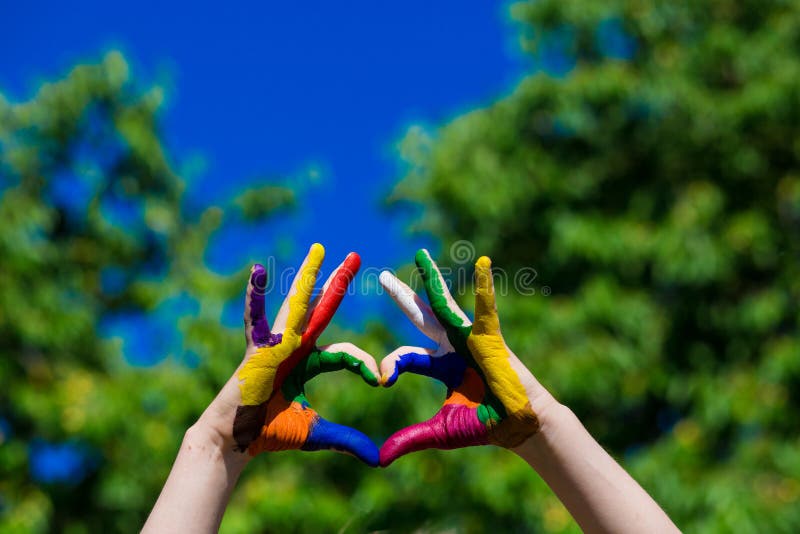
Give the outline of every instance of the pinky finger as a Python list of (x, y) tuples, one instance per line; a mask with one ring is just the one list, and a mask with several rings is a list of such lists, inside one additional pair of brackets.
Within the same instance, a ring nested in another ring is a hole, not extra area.
[(379, 450), (369, 437), (357, 430), (346, 426), (331, 422), (319, 416), (311, 427), (308, 437), (301, 450), (309, 451), (324, 450), (328, 449), (354, 456), (371, 467), (376, 467), (379, 463)]
[(404, 428), (389, 437), (380, 450), (380, 467), (386, 467), (402, 456), (414, 452), (432, 448), (437, 449), (447, 450), (477, 445), (489, 445), (489, 438), (487, 429), (478, 417), (475, 408), (460, 404), (447, 404), (429, 420)]

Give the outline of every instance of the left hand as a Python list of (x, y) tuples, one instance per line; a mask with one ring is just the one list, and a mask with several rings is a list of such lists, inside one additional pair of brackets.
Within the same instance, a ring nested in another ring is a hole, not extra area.
[(317, 299), (311, 304), (311, 297), (324, 253), (322, 245), (313, 244), (271, 328), (266, 320), (265, 303), (266, 271), (258, 264), (252, 268), (245, 301), (245, 335), (247, 344), (243, 363), (200, 420), (210, 421), (217, 432), (238, 451), (254, 456), (260, 452), (299, 449), (310, 451), (329, 449), (351, 454), (371, 466), (378, 465), (378, 450), (374, 443), (360, 431), (324, 420), (310, 405), (304, 391), (305, 383), (320, 373), (346, 369), (359, 375), (371, 386), (378, 385), (378, 369), (374, 360), (368, 353), (349, 343), (338, 343), (321, 347), (316, 346), (317, 339), (329, 323), (360, 265), (360, 257), (352, 252), (330, 276)]

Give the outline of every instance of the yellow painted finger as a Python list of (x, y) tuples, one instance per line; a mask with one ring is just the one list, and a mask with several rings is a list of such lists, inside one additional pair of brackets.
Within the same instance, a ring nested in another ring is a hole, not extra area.
[(475, 319), (471, 331), (477, 335), (488, 334), (500, 334), (500, 327), (496, 304), (494, 286), (491, 268), (491, 261), (487, 256), (482, 256), (477, 261), (475, 265), (476, 284), (475, 309)]
[(467, 345), (475, 360), (483, 371), (488, 386), (510, 414), (521, 414), (530, 412), (530, 404), (524, 387), (518, 375), (511, 365), (511, 355), (501, 334), (491, 271), (491, 260), (484, 255), (476, 263), (476, 299), (475, 319), (471, 333), (467, 340)]
[(288, 312), (285, 328), (285, 335), (290, 331), (295, 334), (299, 334), (302, 330), (313, 292), (320, 267), (324, 258), (324, 248), (320, 243), (315, 243), (311, 247), (304, 263), (294, 282), (293, 293), (289, 295)]

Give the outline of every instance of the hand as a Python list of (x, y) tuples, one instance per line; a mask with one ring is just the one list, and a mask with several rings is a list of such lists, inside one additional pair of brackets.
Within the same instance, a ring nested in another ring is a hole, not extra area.
[(479, 258), (475, 266), (476, 276), (475, 321), (473, 325), (453, 299), (438, 268), (426, 250), (420, 250), (415, 257), (431, 307), (427, 306), (412, 289), (386, 270), (380, 275), (381, 284), (413, 323), (427, 336), (437, 344), (437, 348), (399, 347), (381, 361), (381, 381), (385, 387), (392, 386), (402, 372), (413, 372), (438, 379), (448, 387), (448, 394), (443, 406), (433, 418), (398, 431), (389, 438), (380, 450), (380, 465), (386, 467), (402, 455), (429, 448), (451, 449), (477, 445), (495, 444), (508, 448), (517, 447), (540, 429), (540, 420), (532, 405), (540, 406), (544, 409), (555, 401), (507, 346), (502, 336), (496, 308), (490, 260), (486, 257)]
[(320, 417), (307, 400), (304, 389), (305, 383), (320, 373), (346, 369), (359, 375), (372, 387), (378, 384), (378, 370), (374, 358), (350, 343), (338, 343), (322, 347), (316, 347), (316, 341), (333, 316), (360, 265), (360, 257), (352, 252), (330, 276), (315, 302), (309, 304), (324, 253), (323, 246), (314, 244), (294, 280), (293, 285), (276, 318), (271, 332), (265, 312), (266, 271), (258, 264), (252, 268), (245, 301), (245, 334), (247, 346), (243, 363), (215, 401), (208, 417), (217, 421), (216, 428), (226, 425), (237, 450), (253, 456), (261, 452), (295, 449), (310, 450), (331, 449), (353, 455), (372, 466), (378, 465), (378, 450), (369, 438), (357, 430), (330, 422)]

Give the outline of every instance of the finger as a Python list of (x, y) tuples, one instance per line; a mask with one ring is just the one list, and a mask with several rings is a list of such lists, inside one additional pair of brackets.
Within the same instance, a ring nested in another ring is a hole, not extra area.
[(322, 373), (332, 372), (344, 369), (359, 375), (368, 385), (377, 386), (379, 382), (379, 372), (378, 367), (373, 357), (365, 351), (350, 343), (337, 343), (321, 347), (310, 354), (306, 362), (305, 382)]
[(472, 329), (472, 333), (476, 335), (500, 335), (500, 325), (496, 305), (494, 286), (491, 267), (491, 261), (487, 256), (482, 256), (476, 261), (475, 268), (476, 283), (475, 310), (475, 320)]
[(439, 380), (452, 389), (458, 387), (462, 382), (467, 363), (460, 356), (453, 352), (441, 355), (436, 355), (436, 351), (420, 347), (414, 347), (404, 346), (394, 350), (381, 361), (381, 381), (385, 387), (390, 387), (396, 382), (400, 374), (407, 372), (427, 376)]
[(267, 279), (267, 274), (263, 265), (256, 264), (251, 267), (251, 272), (246, 292), (244, 316), (245, 332), (246, 340), (249, 347), (253, 345), (260, 346), (266, 345), (270, 339), (270, 331), (265, 309), (265, 295)]
[(447, 340), (446, 332), (434, 315), (430, 307), (422, 301), (412, 288), (401, 281), (394, 275), (388, 271), (383, 271), (380, 275), (379, 280), (382, 286), (398, 306), (418, 329), (435, 342), (441, 343)]
[(453, 328), (460, 331), (470, 326), (470, 321), (454, 300), (438, 267), (427, 250), (421, 249), (416, 253), (415, 261), (422, 277), (424, 286), (433, 311), (439, 321), (446, 329)]
[(520, 377), (529, 372), (507, 347), (502, 337), (496, 306), (490, 259), (484, 255), (475, 263), (476, 279), (475, 322), (472, 329), (472, 333), (467, 340), (467, 345), (471, 354), (483, 372), (487, 385), (508, 413), (527, 420), (533, 416), (528, 395)]
[(363, 433), (355, 429), (328, 421), (318, 416), (312, 424), (307, 440), (301, 450), (312, 451), (330, 449), (352, 455), (356, 457), (368, 465), (375, 467), (379, 464), (379, 451), (376, 445)]
[(284, 332), (290, 329), (299, 334), (303, 326), (318, 272), (324, 258), (324, 248), (320, 243), (315, 243), (310, 248), (306, 257), (294, 279), (288, 295), (282, 304), (274, 323), (274, 330)]
[(258, 435), (248, 448), (249, 455), (254, 456), (265, 451), (275, 451), (300, 449), (307, 440), (311, 426), (318, 415), (313, 409), (296, 400), (288, 401), (280, 394), (271, 399), (269, 403), (264, 403), (264, 412), (260, 423)]
[(484, 445), (489, 443), (488, 431), (484, 424), (479, 420), (475, 408), (459, 404), (447, 404), (431, 419), (405, 428), (390, 436), (380, 449), (380, 465), (385, 468), (398, 458), (412, 452), (433, 448), (446, 450), (476, 445)]
[(318, 305), (322, 297), (325, 292), (329, 287), (339, 269), (343, 266), (344, 262), (341, 262), (328, 277), (326, 281), (321, 290), (314, 297), (311, 301), (309, 308), (307, 312), (307, 323), (314, 311)]
[(314, 342), (328, 325), (345, 295), (348, 287), (360, 267), (360, 258), (357, 253), (351, 252), (337, 269), (332, 273), (323, 289), (320, 300), (311, 313), (303, 338), (303, 342)]

